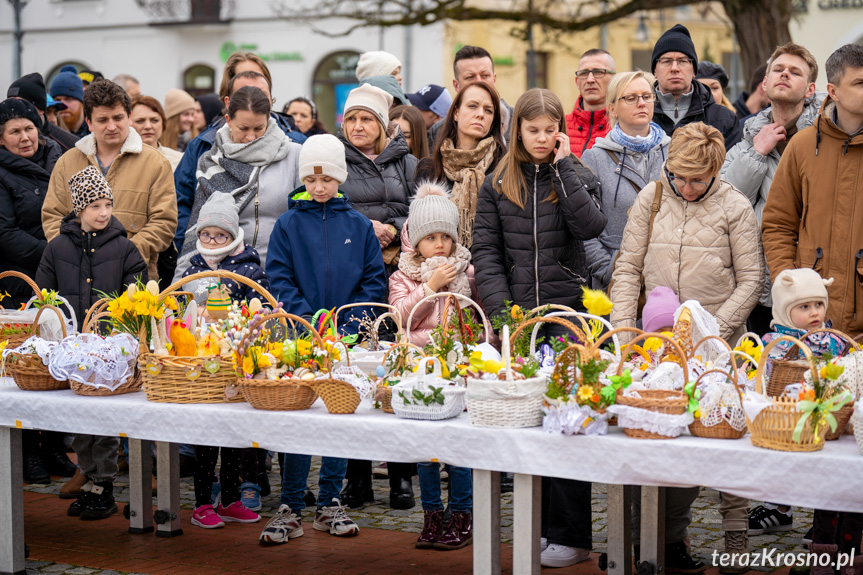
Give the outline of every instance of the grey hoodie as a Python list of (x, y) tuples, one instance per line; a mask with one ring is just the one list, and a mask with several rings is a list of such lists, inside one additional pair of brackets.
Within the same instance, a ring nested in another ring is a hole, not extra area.
[[(637, 195), (636, 189), (641, 190), (652, 181), (659, 179), (667, 154), (670, 137), (665, 134), (660, 143), (645, 154), (626, 149), (612, 140), (608, 136), (597, 139), (594, 145), (582, 155), (582, 162), (593, 170), (601, 184), (600, 192), (601, 208), (608, 220), (604, 231), (596, 238), (584, 242), (587, 264), (592, 276), (592, 288), (606, 290), (612, 277), (613, 264), (620, 246), (629, 211)], [(606, 150), (610, 150), (616, 154), (618, 162), (614, 162)]]

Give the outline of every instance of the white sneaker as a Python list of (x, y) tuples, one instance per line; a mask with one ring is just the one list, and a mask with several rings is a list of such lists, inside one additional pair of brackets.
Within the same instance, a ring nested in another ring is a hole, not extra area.
[(304, 534), (300, 517), (290, 509), (288, 505), (282, 504), (279, 508), (277, 514), (272, 517), (264, 529), (259, 537), (259, 542), (267, 544), (276, 544), (287, 543), (290, 539), (299, 537)]
[(541, 551), (545, 551), (546, 550), (548, 546), (548, 542), (547, 538), (543, 537), (541, 537), (540, 544)]
[(556, 544), (550, 544), (541, 554), (541, 565), (547, 567), (566, 567), (588, 560), (590, 556), (590, 550)]
[(360, 528), (347, 516), (344, 508), (338, 499), (334, 498), (332, 500), (333, 505), (322, 507), (316, 512), (313, 528), (320, 531), (326, 531), (335, 536), (350, 536), (358, 534)]

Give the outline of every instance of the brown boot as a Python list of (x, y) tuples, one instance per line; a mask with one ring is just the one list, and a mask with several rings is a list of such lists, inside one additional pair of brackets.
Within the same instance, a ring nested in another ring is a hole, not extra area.
[(451, 515), (450, 523), (443, 534), (433, 546), (435, 549), (446, 550), (453, 550), (460, 549), (472, 543), (472, 531), (471, 524), (472, 516), (470, 511), (453, 511)]
[[(720, 567), (719, 573), (723, 575), (733, 575), (745, 573), (751, 570), (748, 566), (749, 562), (748, 551), (749, 553), (747, 530), (739, 531), (725, 531), (725, 553), (731, 555), (732, 561), (730, 565)], [(745, 566), (740, 564), (745, 562)]]
[(438, 510), (424, 511), (424, 524), (423, 529), (416, 542), (416, 548), (423, 549), (428, 549), (433, 547), (436, 542), (440, 539), (443, 533), (443, 518), (444, 510)]
[[(809, 546), (810, 553), (816, 556), (810, 568), (810, 575), (834, 575), (833, 565), (835, 564), (838, 547), (836, 544), (821, 544), (812, 542)], [(824, 554), (831, 555), (830, 562), (824, 561), (828, 565), (824, 566), (821, 565), (820, 556)]]
[(72, 478), (68, 481), (60, 488), (59, 495), (60, 499), (77, 499), (82, 492), (82, 487), (87, 482), (86, 478), (79, 468), (78, 468)]

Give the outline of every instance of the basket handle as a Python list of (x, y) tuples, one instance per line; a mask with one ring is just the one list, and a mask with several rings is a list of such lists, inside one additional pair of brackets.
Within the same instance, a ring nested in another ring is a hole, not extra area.
[[(410, 343), (407, 341), (403, 341), (391, 347), (384, 355), (381, 365), (386, 369), (386, 362), (390, 355), (395, 349), (399, 349), (403, 348), (408, 349), (413, 349), (419, 352), (420, 358), (425, 357), (423, 350), (414, 344)], [(404, 367), (403, 365), (396, 364), (395, 369), (400, 369)], [(405, 355), (405, 361), (407, 356)]]
[(757, 346), (763, 349), (764, 345), (762, 338), (758, 334), (751, 332), (745, 332), (737, 341), (735, 347), (740, 347), (745, 339), (751, 339), (755, 342)]
[[(660, 333), (656, 333), (642, 332), (634, 328), (619, 328), (611, 332), (623, 330), (633, 330), (640, 333), (636, 337), (627, 344), (622, 351), (621, 357), (627, 357), (630, 348), (638, 343), (651, 337), (655, 337), (671, 345), (674, 349), (678, 364), (683, 368), (685, 384), (689, 382), (689, 372), (686, 355), (681, 346), (677, 341)], [(619, 361), (617, 369), (617, 375), (621, 375), (623, 370), (624, 361)], [(591, 349), (598, 349), (599, 342)]]
[[(465, 304), (474, 307), (479, 313), (484, 329), (486, 343), (489, 343), (490, 335), (492, 331), (491, 325), (486, 316), (484, 311), (480, 305), (469, 297), (459, 294), (451, 292), (439, 292), (425, 297), (418, 302), (411, 310), (408, 316), (405, 338), (410, 341), (411, 328), (413, 316), (418, 307), (422, 304), (441, 297), (449, 298), (451, 296), (456, 302), (460, 301)], [(446, 321), (446, 314), (448, 310), (445, 308), (443, 321)]]
[(703, 338), (695, 344), (692, 348), (692, 357), (695, 357), (696, 353), (700, 346), (704, 344), (705, 342), (714, 340), (719, 342), (725, 347), (727, 351), (732, 351), (731, 347), (726, 340), (718, 336), (714, 335), (708, 335)]
[[(530, 310), (531, 313), (539, 313), (545, 311), (557, 310), (558, 311), (570, 313), (576, 312), (576, 310), (568, 306), (561, 304), (556, 304), (553, 303), (549, 304), (538, 306)], [(551, 314), (545, 313), (546, 317)]]
[(40, 334), (39, 319), (45, 309), (51, 309), (56, 313), (60, 321), (63, 336), (64, 340), (68, 334), (67, 332), (65, 318), (59, 309), (52, 305), (43, 305), (38, 310), (33, 322), (34, 330), (38, 336)]
[(735, 377), (733, 377), (726, 371), (719, 369), (711, 369), (701, 374), (697, 379), (695, 383), (696, 390), (703, 377), (709, 374), (722, 374), (730, 381), (737, 391), (736, 395), (742, 407), (742, 395), (743, 391), (739, 385), (736, 375), (736, 368), (735, 371)]
[[(566, 347), (558, 356), (555, 363), (553, 374), (556, 376), (559, 369), (567, 370), (572, 364), (570, 360), (575, 361), (579, 355), (586, 359), (592, 355), (596, 355), (597, 350), (588, 348), (578, 343), (574, 343)], [(571, 377), (565, 387), (567, 394), (570, 394), (577, 381), (575, 377)], [(569, 357), (573, 354), (577, 354), (575, 358)]]
[[(308, 330), (316, 341), (318, 347), (323, 350), (326, 350), (326, 345), (321, 337), (308, 321), (299, 316), (282, 311), (261, 314), (260, 321), (262, 326), (266, 322), (274, 319), (287, 320), (293, 323), (297, 322)], [(322, 362), (322, 369), (328, 372), (331, 371), (331, 359), (328, 355)], [(244, 349), (248, 341), (251, 331), (243, 336), (239, 348)]]
[(110, 318), (110, 313), (106, 311), (103, 311), (98, 313), (92, 314), (88, 311), (86, 323), (82, 326), (81, 333), (96, 333), (93, 329), (97, 327), (100, 320)]
[(0, 273), (0, 280), (11, 277), (14, 277), (20, 279), (26, 283), (34, 292), (37, 298), (41, 301), (42, 297), (40, 289), (33, 279), (26, 275), (20, 272), (16, 271), (7, 271)]
[(111, 299), (107, 297), (98, 300), (89, 308), (84, 318), (81, 329), (81, 333), (87, 333), (93, 316), (100, 314), (106, 311)]
[(767, 344), (763, 350), (758, 365), (756, 376), (756, 392), (762, 395), (764, 383), (763, 378), (770, 351), (780, 342), (785, 341), (789, 341), (798, 346), (805, 356), (809, 364), (809, 368), (813, 378), (813, 383), (820, 380), (811, 351), (801, 340), (788, 335), (781, 335)]
[(159, 295), (159, 300), (162, 301), (169, 295), (178, 290), (186, 284), (195, 280), (209, 278), (228, 279), (242, 284), (252, 288), (265, 298), (266, 301), (275, 309), (278, 303), (269, 291), (256, 282), (244, 276), (225, 270), (221, 270), (199, 272), (185, 277), (172, 284), (163, 290)]
[(400, 337), (404, 334), (401, 315), (397, 308), (389, 304), (373, 302), (358, 302), (344, 305), (336, 309), (333, 318), (334, 329), (338, 334), (338, 318), (340, 313), (344, 310), (356, 307), (379, 307), (386, 308), (388, 312), (377, 317), (374, 324), (374, 328), (378, 329), (383, 318), (390, 317), (397, 321), (397, 332)]
[(734, 363), (734, 357), (736, 356), (742, 358), (752, 365), (753, 367), (757, 367), (758, 362), (750, 355), (736, 349), (732, 349), (732, 350), (724, 352), (716, 358), (716, 362), (728, 357), (731, 362)]
[(579, 329), (570, 321), (560, 316), (570, 312), (556, 312), (543, 316), (535, 317), (519, 323), (510, 338), (510, 346), (512, 347), (518, 337), (527, 327), (534, 326), (531, 336), (530, 347), (530, 354), (533, 355), (536, 351), (535, 347), (538, 330), (541, 324), (546, 323), (556, 324), (562, 326), (580, 338), (582, 342), (586, 341), (586, 333), (589, 328), (581, 317), (576, 316), (581, 322), (583, 329)]

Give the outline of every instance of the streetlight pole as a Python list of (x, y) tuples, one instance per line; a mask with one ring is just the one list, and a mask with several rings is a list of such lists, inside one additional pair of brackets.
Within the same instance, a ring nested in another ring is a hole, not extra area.
[(21, 13), (28, 0), (8, 0), (13, 8), (14, 16), (13, 51), (13, 79), (17, 79), (21, 77), (21, 60), (23, 32), (21, 29)]
[(533, 0), (528, 0), (528, 12), (530, 15), (527, 25), (528, 26), (527, 31), (528, 51), (527, 56), (527, 84), (528, 89), (535, 88), (537, 83), (536, 66), (536, 56), (533, 31), (533, 21), (532, 17), (533, 11)]

